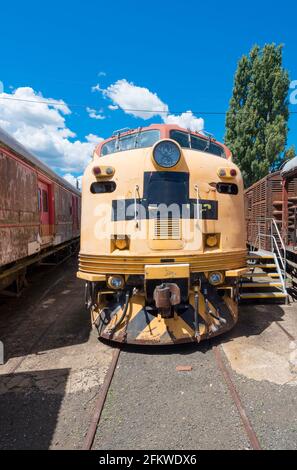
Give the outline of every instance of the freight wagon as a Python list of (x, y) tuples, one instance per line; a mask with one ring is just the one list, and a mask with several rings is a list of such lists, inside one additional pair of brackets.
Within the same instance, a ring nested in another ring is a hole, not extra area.
[(273, 244), (278, 246), (280, 251), (286, 262), (287, 273), (292, 278), (294, 283), (296, 283), (297, 277), (297, 156), (295, 158), (286, 163), (281, 170), (268, 175), (253, 185), (245, 191), (245, 207), (247, 227), (247, 237), (249, 246), (252, 250), (257, 249), (269, 251), (273, 251)]
[(23, 282), (27, 267), (61, 250), (70, 250), (78, 244), (80, 229), (80, 207), (81, 197), (80, 192), (39, 160), (17, 141), (0, 128), (0, 274), (0, 291), (14, 283), (18, 291)]

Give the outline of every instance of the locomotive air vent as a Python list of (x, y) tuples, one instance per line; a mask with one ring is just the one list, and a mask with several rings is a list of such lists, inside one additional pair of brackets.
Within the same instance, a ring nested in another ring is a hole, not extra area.
[(153, 239), (158, 240), (181, 240), (181, 220), (174, 218), (156, 218), (154, 221), (154, 230)]

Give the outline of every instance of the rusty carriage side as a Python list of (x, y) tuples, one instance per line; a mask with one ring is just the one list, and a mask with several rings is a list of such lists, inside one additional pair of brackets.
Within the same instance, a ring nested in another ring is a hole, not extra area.
[(271, 251), (271, 239), (267, 236), (270, 232), (271, 219), (273, 218), (279, 230), (281, 231), (282, 225), (282, 179), (279, 171), (269, 174), (254, 184), (245, 191), (245, 211), (247, 227), (247, 238), (248, 244), (251, 249), (259, 249)]
[(0, 190), (0, 291), (13, 284), (17, 292), (21, 289), (28, 266), (62, 250), (69, 250), (78, 244), (80, 228), (80, 203), (81, 197), (79, 191), (41, 162), (17, 141), (0, 128), (0, 175), (1, 179)]
[(284, 241), (286, 247), (296, 246), (297, 242), (296, 231), (297, 195), (297, 173), (286, 178), (282, 171), (277, 171), (266, 176), (254, 184), (245, 191), (245, 211), (247, 227), (247, 237), (248, 243), (251, 248), (263, 249), (269, 251), (271, 250), (271, 241), (268, 236), (271, 230), (271, 219), (274, 219), (276, 225)]
[(287, 285), (295, 297), (297, 290), (297, 156), (291, 160), (287, 162), (281, 170), (268, 175), (253, 185), (245, 191), (245, 210), (247, 229), (247, 238), (250, 251), (259, 250), (263, 250), (277, 253), (278, 260), (283, 259), (283, 272), (284, 278), (288, 280)]

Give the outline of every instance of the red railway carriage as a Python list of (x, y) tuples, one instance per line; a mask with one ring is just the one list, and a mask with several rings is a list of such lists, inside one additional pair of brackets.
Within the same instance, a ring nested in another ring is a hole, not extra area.
[(4, 288), (23, 274), (27, 266), (42, 258), (78, 241), (80, 230), (80, 206), (81, 196), (79, 191), (41, 162), (24, 147), (7, 133), (0, 129), (0, 279), (0, 289)]

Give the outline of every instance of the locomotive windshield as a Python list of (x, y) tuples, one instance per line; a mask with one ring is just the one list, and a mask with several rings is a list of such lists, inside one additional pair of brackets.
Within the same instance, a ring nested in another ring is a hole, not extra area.
[(226, 157), (223, 147), (213, 142), (185, 132), (174, 130), (170, 131), (170, 138), (174, 140), (179, 143), (182, 148), (189, 148), (193, 150), (199, 150), (197, 151), (207, 152), (223, 158), (227, 158)]
[(129, 150), (140, 148), (150, 147), (154, 145), (160, 138), (160, 130), (149, 130), (145, 131), (121, 136), (113, 139), (102, 146), (101, 153), (101, 157), (112, 153)]

